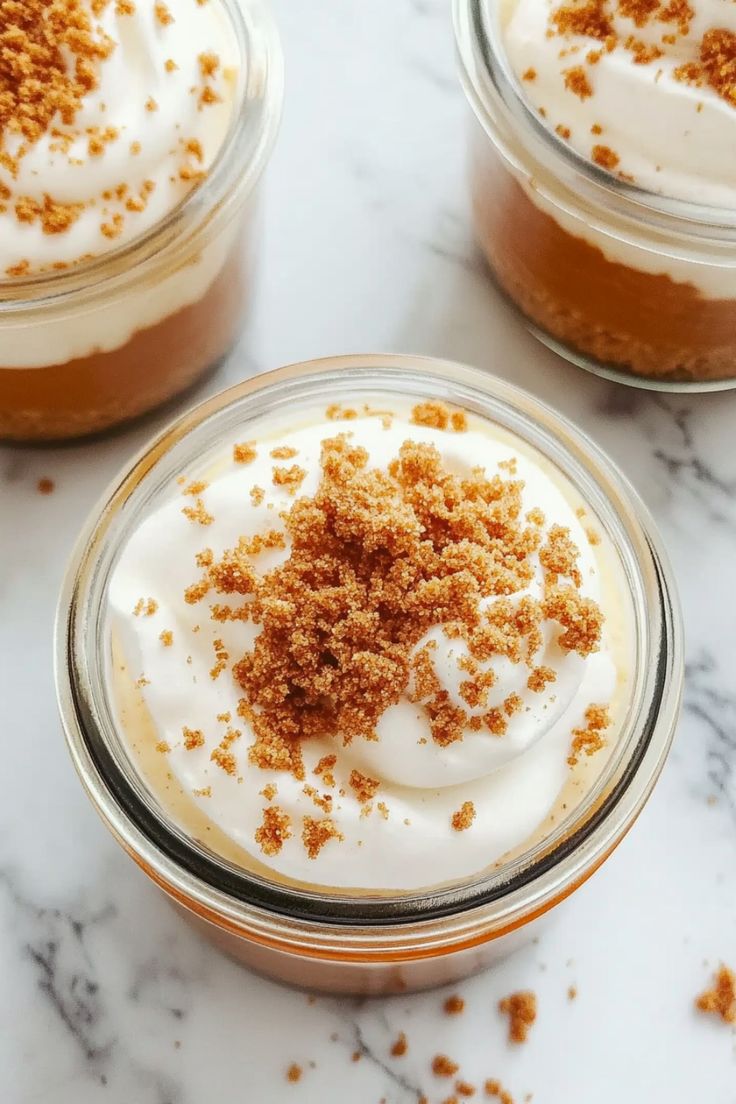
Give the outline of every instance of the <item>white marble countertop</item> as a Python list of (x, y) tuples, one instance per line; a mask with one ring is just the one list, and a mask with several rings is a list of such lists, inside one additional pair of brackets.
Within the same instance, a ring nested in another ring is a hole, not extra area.
[[(662, 397), (607, 384), (566, 365), (531, 339), (491, 287), (472, 246), (463, 184), (463, 99), (455, 80), (448, 4), (443, 0), (314, 0), (310, 5), (277, 0), (286, 53), (287, 97), (283, 126), (269, 177), (264, 269), (252, 331), (209, 390), (251, 373), (310, 356), (352, 351), (403, 351), (452, 356), (511, 378), (576, 419), (619, 461), (657, 517), (679, 581), (687, 628), (688, 681), (684, 713), (669, 764), (648, 808), (610, 861), (574, 898), (558, 928), (493, 972), (457, 986), (468, 1002), (462, 1017), (443, 1016), (441, 992), (368, 1003), (305, 997), (238, 969), (189, 930), (108, 835), (84, 796), (67, 756), (55, 707), (51, 666), (51, 630), (57, 591), (74, 535), (106, 483), (163, 418), (107, 440), (54, 450), (0, 449), (0, 708), (4, 762), (0, 822), (0, 1099), (9, 1104), (205, 1104), (344, 1104), (414, 1104), (424, 1092), (432, 1103), (445, 1099), (452, 1087), (431, 1077), (429, 1059), (440, 1049), (457, 1058), (471, 1083), (497, 1076), (520, 1102), (531, 1092), (537, 1104), (736, 1103), (736, 1031), (693, 1011), (693, 1000), (721, 958), (736, 966), (736, 605), (733, 552), (736, 547), (736, 395)], [(500, 995), (527, 986), (538, 993), (539, 1017), (527, 1046), (510, 1049), (495, 1006)], [(410, 1038), (407, 1057), (391, 1060), (388, 1049), (400, 1029)], [(285, 1068), (293, 1060), (305, 1067), (299, 1084), (286, 1083)], [(48, 475), (57, 485), (50, 497), (36, 493), (37, 480)]]

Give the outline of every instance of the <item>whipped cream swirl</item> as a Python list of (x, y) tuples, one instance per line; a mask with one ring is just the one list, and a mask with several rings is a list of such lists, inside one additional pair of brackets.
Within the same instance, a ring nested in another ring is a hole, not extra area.
[[(378, 417), (368, 416), (341, 423), (306, 418), (299, 429), (260, 434), (253, 462), (236, 464), (229, 444), (212, 472), (186, 474), (209, 482), (200, 495), (203, 525), (192, 517), (200, 511), (179, 487), (141, 523), (122, 551), (109, 590), (112, 625), (131, 680), (137, 680), (167, 767), (181, 788), (229, 839), (278, 876), (327, 887), (378, 890), (411, 889), (461, 879), (478, 873), (527, 840), (548, 816), (571, 773), (567, 760), (574, 728), (582, 726), (588, 705), (611, 703), (616, 689), (619, 662), (606, 627), (599, 650), (585, 657), (559, 647), (559, 625), (545, 621), (535, 663), (550, 668), (556, 677), (542, 689), (529, 689), (529, 668), (497, 654), (480, 666), (495, 676), (486, 709), (518, 694), (520, 702), (501, 737), (467, 727), (462, 738), (442, 746), (432, 738), (426, 712), (407, 694), (381, 714), (375, 740), (355, 738), (346, 746), (333, 738), (315, 736), (302, 741), (305, 776), (265, 769), (248, 760), (256, 737), (251, 724), (237, 715), (243, 691), (232, 675), (232, 665), (253, 647), (261, 627), (248, 621), (212, 621), (209, 600), (187, 603), (183, 593), (197, 579), (196, 558), (207, 547), (216, 558), (245, 538), (283, 525), (280, 515), (294, 504), (287, 486), (273, 485), (274, 464), (297, 464), (305, 473), (297, 495), (313, 496), (319, 485), (321, 442), (344, 430), (369, 453), (369, 468), (387, 469), (407, 440), (435, 445), (447, 470), (466, 478), (477, 465), (510, 479), (506, 463), (515, 462), (514, 478), (523, 481), (522, 509), (543, 511), (545, 534), (553, 524), (566, 527), (579, 550), (580, 593), (608, 607), (611, 586), (602, 579), (599, 545), (591, 545), (576, 510), (546, 467), (477, 420), (463, 433), (410, 424), (407, 415), (385, 423)], [(435, 627), (417, 644), (417, 652), (431, 640), (434, 672), (452, 701), (472, 715), (460, 690), (467, 673), (468, 645)], [(288, 817), (293, 833), (270, 855), (260, 849), (256, 837), (269, 805)], [(328, 816), (337, 832), (310, 858), (300, 837), (303, 820)], [(289, 538), (283, 548), (268, 548), (252, 558), (261, 575), (289, 557)], [(228, 773), (211, 756), (232, 726), (242, 734), (227, 745), (235, 767)], [(360, 799), (349, 779), (355, 770), (379, 783), (370, 800)], [(534, 553), (533, 576), (522, 595), (543, 598), (545, 571)], [(453, 816), (470, 801), (476, 814), (465, 831), (453, 826)], [(294, 460), (276, 461), (269, 454), (275, 448), (295, 450)], [(315, 805), (314, 792), (331, 797), (329, 815)], [(212, 677), (217, 654), (228, 657), (227, 669)], [(184, 729), (200, 734), (188, 748)], [(323, 760), (335, 756), (327, 771)]]

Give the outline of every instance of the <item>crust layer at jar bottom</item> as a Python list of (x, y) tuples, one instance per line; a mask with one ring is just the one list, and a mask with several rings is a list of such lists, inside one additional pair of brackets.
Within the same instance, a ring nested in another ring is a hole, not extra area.
[(691, 382), (736, 379), (736, 300), (704, 298), (693, 285), (674, 281), (667, 274), (653, 274), (609, 260), (599, 248), (563, 229), (556, 220), (537, 206), (491, 150), (477, 150), (472, 182), (476, 228), (480, 243), (498, 283), (530, 321), (570, 351), (604, 367), (663, 382)]
[(244, 258), (240, 249), (235, 249), (210, 287), (199, 300), (179, 310), (154, 325), (136, 332), (124, 346), (108, 352), (98, 352), (66, 362), (33, 369), (0, 366), (0, 438), (18, 441), (57, 441), (98, 433), (141, 416), (186, 391), (222, 359), (239, 333), (247, 290)]

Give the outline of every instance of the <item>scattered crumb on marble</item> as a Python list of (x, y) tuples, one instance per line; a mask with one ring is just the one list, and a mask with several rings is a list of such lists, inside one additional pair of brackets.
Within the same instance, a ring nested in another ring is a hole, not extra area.
[(394, 1057), (402, 1057), (408, 1052), (408, 1043), (407, 1038), (404, 1032), (400, 1032), (397, 1038), (392, 1045), (390, 1053)]
[(696, 1008), (705, 1013), (712, 1013), (718, 1015), (725, 1024), (736, 1024), (736, 973), (723, 963), (714, 976), (714, 983), (713, 987), (703, 992), (696, 1000)]
[(509, 1016), (509, 1040), (514, 1043), (522, 1043), (527, 1040), (529, 1031), (537, 1016), (537, 1002), (536, 995), (531, 991), (518, 991), (502, 999), (498, 1004), (499, 1011)]

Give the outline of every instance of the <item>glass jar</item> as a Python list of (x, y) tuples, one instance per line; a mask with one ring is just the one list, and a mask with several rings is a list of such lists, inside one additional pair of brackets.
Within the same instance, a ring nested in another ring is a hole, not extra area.
[(185, 391), (223, 358), (238, 336), (251, 292), (255, 240), (256, 186), (270, 154), (278, 127), (282, 95), (282, 60), (278, 36), (267, 7), (258, 0), (220, 0), (232, 27), (240, 57), (240, 81), (229, 131), (205, 181), (149, 231), (125, 245), (61, 272), (0, 280), (0, 438), (25, 441), (65, 439), (98, 432), (141, 415)]
[(470, 148), (470, 177), (476, 234), (498, 285), (522, 313), (531, 331), (545, 344), (577, 365), (620, 382), (660, 390), (718, 390), (736, 386), (736, 212), (661, 197), (617, 178), (578, 155), (531, 111), (505, 58), (497, 23), (497, 7), (484, 0), (454, 0), (455, 28), (462, 80), (473, 114)]
[[(523, 392), (483, 372), (457, 364), (417, 357), (369, 355), (333, 358), (287, 367), (238, 385), (187, 413), (147, 447), (115, 482), (83, 531), (61, 595), (56, 634), (56, 670), (60, 708), (71, 754), (88, 795), (115, 837), (145, 872), (207, 936), (240, 961), (279, 980), (324, 991), (362, 993), (400, 992), (446, 983), (480, 970), (536, 934), (543, 921), (598, 868), (628, 830), (650, 793), (668, 753), (679, 708), (683, 666), (680, 620), (669, 569), (650, 519), (636, 494), (597, 447), (564, 419)], [(264, 417), (378, 394), (407, 399), (438, 399), (485, 418), (535, 449), (580, 492), (613, 550), (631, 594), (633, 625), (630, 689), (619, 739), (585, 796), (544, 837), (492, 871), (450, 886), (395, 895), (311, 890), (252, 873), (205, 846), (170, 816), (136, 767), (117, 716), (109, 678), (112, 645), (108, 611), (108, 586), (121, 548), (145, 516), (169, 495), (177, 477), (213, 456), (229, 434), (253, 436), (253, 426)]]

